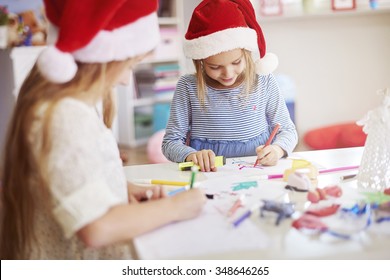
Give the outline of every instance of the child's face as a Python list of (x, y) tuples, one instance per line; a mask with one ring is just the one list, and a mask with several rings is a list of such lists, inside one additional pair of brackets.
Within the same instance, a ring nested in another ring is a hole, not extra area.
[(246, 65), (245, 60), (243, 56), (243, 51), (240, 49), (236, 49), (230, 51), (224, 52), (207, 58), (203, 60), (204, 70), (209, 77), (224, 86), (228, 87), (235, 86), (236, 81), (239, 76), (244, 70)]

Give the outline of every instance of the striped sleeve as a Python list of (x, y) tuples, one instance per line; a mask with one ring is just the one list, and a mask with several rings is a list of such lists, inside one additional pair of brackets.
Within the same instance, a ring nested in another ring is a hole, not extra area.
[(270, 75), (264, 76), (264, 80), (265, 88), (264, 92), (269, 94), (268, 99), (266, 110), (266, 116), (271, 130), (275, 127), (278, 122), (281, 126), (280, 129), (272, 143), (279, 146), (289, 155), (290, 155), (297, 144), (298, 138), (296, 128), (290, 117), (284, 98), (281, 93), (275, 78), (271, 73)]
[(165, 135), (163, 139), (162, 148), (163, 153), (168, 160), (175, 162), (184, 162), (186, 157), (190, 154), (196, 152), (196, 150), (186, 145), (187, 135), (190, 131), (191, 115), (191, 107), (188, 86), (186, 80), (186, 76), (182, 76), (178, 81), (171, 105), (170, 116), (167, 126)]

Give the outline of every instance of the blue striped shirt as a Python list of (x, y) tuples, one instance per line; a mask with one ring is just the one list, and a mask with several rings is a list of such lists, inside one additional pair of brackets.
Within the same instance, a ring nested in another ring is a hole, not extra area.
[[(273, 75), (257, 75), (257, 82), (253, 92), (247, 98), (239, 96), (242, 91), (243, 84), (235, 88), (223, 89), (217, 89), (207, 86), (207, 94), (205, 107), (202, 107), (197, 97), (196, 75), (184, 75), (178, 81), (171, 105), (170, 115), (162, 145), (163, 154), (170, 160), (176, 162), (182, 162), (191, 153), (204, 149), (212, 149), (216, 155), (222, 155), (226, 157), (238, 157), (256, 155), (256, 147), (265, 143), (277, 122), (281, 124), (280, 130), (271, 144), (277, 144), (289, 155), (297, 144), (297, 134), (295, 126), (291, 120), (286, 104)], [(189, 146), (185, 144), (189, 136)]]

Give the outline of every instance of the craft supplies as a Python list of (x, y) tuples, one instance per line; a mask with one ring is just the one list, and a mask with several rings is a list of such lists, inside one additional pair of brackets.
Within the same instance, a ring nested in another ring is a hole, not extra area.
[(134, 182), (132, 183), (139, 184), (151, 184), (160, 185), (179, 186), (184, 186), (188, 185), (188, 182), (176, 181), (165, 180), (153, 179), (136, 179), (132, 181)]
[[(195, 165), (194, 162), (190, 161), (191, 162), (183, 162), (178, 164), (179, 170), (182, 171), (187, 171), (191, 170), (191, 168)], [(222, 156), (216, 156), (215, 159), (215, 167), (220, 167), (226, 164), (226, 158)]]
[(238, 209), (239, 208), (243, 206), (244, 206), (245, 196), (246, 195), (241, 195), (233, 204), (231, 208), (228, 210), (227, 215), (229, 217), (233, 216)]
[[(280, 123), (276, 124), (270, 136), (267, 141), (263, 147), (266, 147), (270, 145), (273, 139), (277, 133), (280, 127)], [(255, 163), (254, 164), (254, 168), (257, 164), (258, 166), (259, 159), (256, 159)]]
[(260, 209), (260, 216), (264, 218), (264, 212), (273, 212), (277, 214), (276, 225), (279, 225), (282, 220), (291, 217), (295, 211), (294, 208), (294, 203), (289, 203), (279, 202), (268, 200), (263, 200), (263, 204)]
[(190, 184), (190, 188), (191, 190), (194, 186), (195, 180), (196, 175), (198, 171), (198, 167), (196, 166), (192, 166), (191, 169), (191, 173), (192, 171), (191, 176), (190, 182), (189, 186)]

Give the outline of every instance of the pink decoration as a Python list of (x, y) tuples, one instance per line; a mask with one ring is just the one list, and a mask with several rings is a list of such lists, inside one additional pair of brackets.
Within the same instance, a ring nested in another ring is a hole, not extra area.
[(303, 214), (299, 219), (293, 221), (292, 226), (298, 230), (303, 228), (306, 229), (320, 230), (322, 231), (327, 230), (327, 226), (317, 217), (312, 215), (307, 214)]
[(337, 204), (333, 204), (333, 205), (326, 207), (315, 209), (310, 209), (304, 213), (309, 214), (319, 217), (323, 217), (332, 215), (336, 213), (340, 206), (340, 205)]
[(165, 130), (160, 130), (152, 135), (149, 140), (147, 146), (147, 153), (148, 159), (150, 163), (165, 163), (170, 162), (163, 154), (161, 149), (163, 138), (165, 134)]

